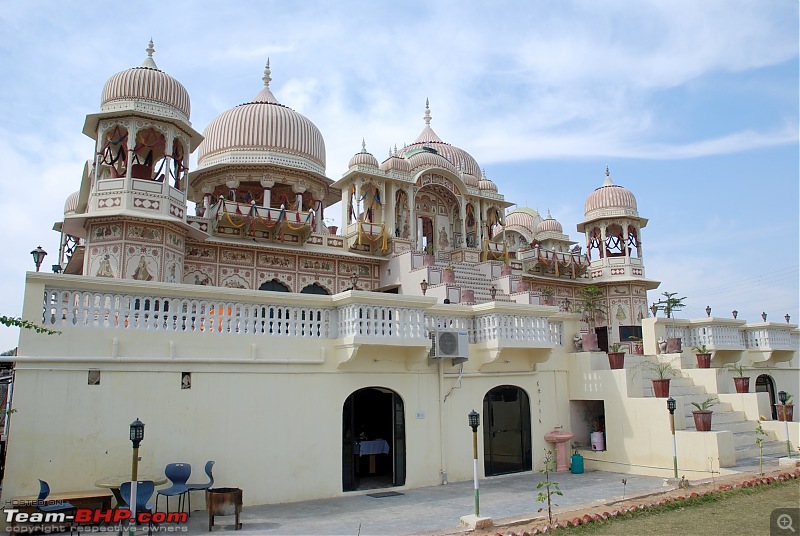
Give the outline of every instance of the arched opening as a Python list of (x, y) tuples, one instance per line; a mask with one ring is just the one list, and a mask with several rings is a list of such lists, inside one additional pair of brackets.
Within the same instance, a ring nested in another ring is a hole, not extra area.
[(264, 283), (259, 286), (259, 290), (267, 291), (280, 292), (290, 292), (289, 287), (284, 284), (276, 279), (273, 279)]
[(137, 131), (136, 138), (136, 145), (133, 151), (131, 176), (134, 178), (152, 180), (163, 181), (166, 173), (168, 173), (168, 163), (165, 157), (166, 151), (166, 141), (164, 135), (151, 128)]
[(625, 253), (624, 247), (625, 249), (623, 230), (620, 225), (614, 223), (606, 226), (606, 252), (609, 257), (623, 256)]
[[(128, 130), (119, 125), (116, 125), (105, 132), (104, 139), (104, 144), (99, 153), (99, 164), (101, 171), (107, 171), (108, 177), (113, 178), (125, 177), (127, 170), (127, 150)], [(101, 173), (101, 178), (104, 178), (105, 173)]]
[(308, 285), (301, 290), (301, 293), (323, 295), (330, 295), (330, 292), (328, 290), (317, 283), (312, 283), (314, 284)]
[(639, 249), (639, 243), (637, 231), (635, 227), (631, 225), (628, 228), (628, 243), (627, 241), (629, 256), (639, 258), (641, 257)]
[(601, 240), (601, 233), (599, 227), (594, 227), (588, 235), (587, 246), (587, 254), (589, 259), (600, 259), (604, 257)]
[(485, 395), (483, 402), (484, 425), (483, 430), (484, 454), (484, 470), (486, 476), (513, 473), (532, 470), (531, 422), (529, 397), (524, 390), (516, 386), (503, 385), (494, 388)]
[(755, 388), (755, 392), (767, 392), (769, 396), (772, 419), (777, 421), (776, 399), (775, 386), (774, 381), (770, 375), (766, 374), (761, 374), (756, 379)]
[(380, 387), (368, 387), (356, 391), (349, 395), (343, 406), (342, 417), (342, 481), (343, 491), (349, 491), (402, 486), (405, 482), (405, 429), (404, 404), (400, 396), (394, 391)]

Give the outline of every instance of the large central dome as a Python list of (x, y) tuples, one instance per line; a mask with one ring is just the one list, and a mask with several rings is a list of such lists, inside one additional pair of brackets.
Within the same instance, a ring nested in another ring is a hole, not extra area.
[(271, 164), (315, 173), (324, 177), (326, 161), (325, 146), (321, 133), (311, 121), (301, 114), (279, 103), (269, 88), (270, 72), (268, 60), (264, 73), (264, 87), (252, 101), (238, 106), (219, 115), (206, 128), (203, 134), (205, 139), (198, 149), (198, 170), (222, 164)]
[(449, 160), (456, 169), (464, 173), (472, 176), (472, 180), (467, 181), (469, 186), (478, 186), (472, 182), (477, 182), (476, 177), (481, 177), (482, 174), (479, 165), (471, 155), (465, 151), (442, 141), (430, 126), (431, 117), (429, 103), (426, 98), (425, 114), (424, 118), (425, 122), (425, 126), (423, 130), (413, 143), (405, 147), (399, 152), (399, 156), (403, 156), (425, 147), (433, 149), (440, 155)]

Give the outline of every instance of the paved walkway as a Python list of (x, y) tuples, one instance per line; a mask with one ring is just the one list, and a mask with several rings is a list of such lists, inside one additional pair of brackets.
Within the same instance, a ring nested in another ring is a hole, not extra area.
[[(285, 504), (244, 507), (241, 519), (244, 527), (234, 534), (291, 535), (401, 535), (434, 533), (458, 535), (460, 516), (474, 513), (474, 496), (471, 481), (431, 487), (404, 490), (396, 488), (353, 493), (343, 497)], [(556, 498), (558, 512), (580, 507), (606, 503), (622, 499), (623, 490), (622, 479), (626, 479), (625, 498), (631, 498), (665, 491), (664, 478), (596, 471), (581, 474), (557, 473), (551, 478), (559, 484), (564, 496)], [(482, 515), (493, 518), (496, 525), (514, 520), (539, 517), (536, 485), (545, 477), (540, 473), (528, 473), (487, 478), (481, 481), (480, 506)], [(202, 511), (195, 511), (188, 522), (188, 534), (208, 534), (208, 516)], [(217, 517), (213, 532), (233, 532), (234, 516)], [(751, 460), (733, 469), (737, 472), (758, 471), (758, 462), (757, 458), (753, 466)], [(376, 499), (366, 494), (396, 490), (401, 494)], [(777, 460), (765, 460), (765, 470), (777, 468)]]

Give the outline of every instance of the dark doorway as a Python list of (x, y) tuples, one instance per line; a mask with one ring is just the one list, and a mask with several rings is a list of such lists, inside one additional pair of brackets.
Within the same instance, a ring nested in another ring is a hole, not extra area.
[(276, 279), (273, 279), (260, 285), (259, 290), (265, 291), (284, 292), (290, 292), (290, 288)]
[(308, 285), (301, 290), (301, 293), (313, 294), (322, 295), (330, 295), (329, 291), (317, 283), (312, 283), (314, 284)]
[(769, 399), (772, 417), (773, 420), (777, 420), (776, 399), (774, 380), (768, 374), (763, 374), (756, 377), (755, 392), (767, 392), (769, 395)]
[(517, 386), (503, 385), (490, 390), (485, 396), (483, 402), (484, 428), (484, 469), (487, 476), (528, 471), (532, 469), (531, 425), (529, 397), (526, 392)]
[(595, 329), (597, 336), (597, 341), (598, 347), (601, 351), (606, 352), (608, 351), (608, 327), (599, 327)]
[(358, 390), (349, 396), (343, 405), (343, 449), (342, 468), (343, 490), (347, 491), (402, 486), (405, 482), (405, 425), (403, 400), (396, 392), (378, 386)]

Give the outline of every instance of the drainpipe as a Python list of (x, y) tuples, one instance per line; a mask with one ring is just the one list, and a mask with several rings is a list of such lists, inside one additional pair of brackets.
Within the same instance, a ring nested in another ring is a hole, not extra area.
[(445, 412), (446, 412), (444, 399), (445, 395), (444, 386), (444, 368), (443, 359), (438, 359), (439, 379), (439, 416), (440, 438), (440, 467), (441, 485), (447, 485), (448, 483), (446, 468), (446, 451)]

